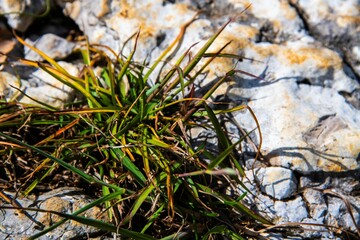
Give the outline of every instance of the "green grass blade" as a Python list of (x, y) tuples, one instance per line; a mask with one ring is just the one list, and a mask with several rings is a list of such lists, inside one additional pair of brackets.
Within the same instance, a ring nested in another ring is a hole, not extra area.
[(160, 215), (164, 210), (165, 204), (163, 204), (150, 216), (148, 221), (141, 231), (141, 233), (145, 233), (146, 230), (158, 219)]
[(65, 74), (67, 74), (67, 71), (63, 68), (53, 59), (35, 47), (26, 42), (15, 33), (15, 31), (13, 31), (13, 33), (17, 40), (23, 45), (27, 47), (38, 54), (47, 61), (58, 70), (62, 73)]
[(121, 67), (121, 70), (117, 77), (119, 81), (122, 81), (124, 76), (128, 70), (129, 67), (132, 61), (132, 59), (135, 53), (137, 45), (137, 43), (140, 33), (140, 31), (139, 30), (136, 34), (134, 47), (133, 50), (128, 57), (125, 62)]
[(212, 161), (211, 162), (208, 166), (207, 170), (211, 170), (223, 162), (233, 151), (236, 145), (238, 145), (242, 140), (242, 139), (231, 145), (223, 151)]
[(215, 191), (209, 187), (196, 183), (196, 185), (198, 189), (209, 195), (214, 197), (221, 201), (223, 203), (234, 208), (239, 211), (256, 220), (257, 220), (262, 223), (265, 224), (273, 225), (273, 223), (265, 218), (255, 213), (247, 207), (241, 203), (236, 201), (229, 197), (223, 194), (219, 193)]
[(212, 36), (203, 46), (197, 53), (187, 66), (185, 68), (183, 72), (184, 76), (187, 76), (190, 72), (196, 66), (203, 56), (207, 50), (213, 43), (216, 39), (226, 27), (229, 24), (234, 20), (232, 19), (230, 19), (213, 35)]
[[(23, 191), (23, 195), (26, 196), (42, 181), (45, 177), (47, 177), (50, 172), (51, 174), (51, 171), (55, 168), (57, 164), (55, 163), (53, 163), (41, 176), (37, 176), (35, 180)], [(45, 159), (44, 161), (46, 161)]]
[(142, 205), (143, 203), (149, 195), (155, 188), (152, 184), (151, 185), (144, 188), (142, 192), (136, 200), (131, 209), (131, 210), (127, 216), (121, 221), (120, 225), (126, 224), (134, 217), (136, 213)]
[(212, 124), (215, 129), (216, 135), (218, 139), (219, 144), (220, 144), (222, 149), (225, 149), (229, 147), (229, 141), (225, 133), (222, 129), (220, 124), (216, 116), (211, 108), (205, 103), (204, 104), (205, 108), (210, 120)]
[(197, 13), (191, 20), (182, 26), (178, 35), (174, 41), (166, 48), (156, 60), (145, 75), (144, 78), (144, 82), (146, 82), (151, 74), (155, 69), (158, 65), (164, 58), (173, 48), (176, 44), (181, 43), (186, 30), (189, 25), (195, 21), (198, 15)]
[(115, 158), (123, 163), (124, 167), (128, 170), (142, 187), (144, 187), (146, 184), (147, 179), (146, 178), (137, 166), (130, 160), (128, 156), (126, 156), (124, 152), (121, 149), (117, 148), (112, 148), (111, 147), (110, 152)]
[(97, 107), (101, 107), (101, 104), (82, 86), (77, 82), (67, 75), (66, 75), (51, 67), (41, 63), (39, 63), (39, 67), (52, 76), (58, 80), (72, 88), (77, 90), (80, 92), (87, 98)]
[(228, 229), (228, 227), (224, 225), (218, 225), (220, 226), (216, 226), (209, 230), (202, 238), (202, 240), (206, 240), (210, 239), (211, 235), (214, 234), (221, 234), (222, 236), (226, 236), (231, 239), (234, 240), (245, 240), (241, 236)]

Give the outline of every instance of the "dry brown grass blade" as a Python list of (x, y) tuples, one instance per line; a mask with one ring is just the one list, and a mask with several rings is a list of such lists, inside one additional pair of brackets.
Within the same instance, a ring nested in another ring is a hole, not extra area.
[(66, 131), (71, 128), (75, 125), (80, 121), (80, 118), (77, 118), (67, 125), (65, 127), (61, 128), (58, 130), (53, 134), (37, 143), (37, 144), (34, 145), (37, 146), (38, 146), (43, 144), (53, 139)]
[(10, 143), (2, 141), (0, 141), (0, 145), (5, 145), (18, 148), (26, 148), (22, 146), (14, 143)]
[(26, 112), (24, 110), (20, 110), (18, 111), (14, 112), (16, 113), (8, 114), (2, 114), (0, 117), (0, 123), (5, 122), (6, 122), (11, 119), (15, 117), (20, 116)]

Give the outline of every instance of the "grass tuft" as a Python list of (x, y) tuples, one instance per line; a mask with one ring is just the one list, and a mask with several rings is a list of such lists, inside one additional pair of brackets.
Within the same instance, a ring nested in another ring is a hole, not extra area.
[[(56, 183), (50, 180), (58, 172), (69, 177), (75, 186), (90, 188), (97, 200), (70, 215), (56, 213), (66, 218), (35, 235), (31, 239), (39, 237), (59, 226), (69, 219), (135, 239), (148, 239), (159, 238), (168, 239), (179, 238), (204, 239), (222, 235), (232, 239), (241, 239), (241, 226), (249, 223), (271, 225), (270, 221), (252, 211), (241, 203), (242, 196), (229, 196), (225, 194), (227, 187), (242, 185), (239, 176), (245, 174), (235, 155), (237, 146), (244, 140), (244, 135), (239, 141), (232, 143), (218, 120), (218, 115), (241, 110), (249, 109), (257, 125), (261, 139), (260, 128), (254, 114), (248, 106), (238, 106), (231, 109), (214, 111), (208, 106), (209, 100), (215, 90), (225, 81), (240, 73), (252, 75), (244, 72), (233, 70), (227, 73), (207, 92), (202, 96), (194, 96), (193, 85), (197, 76), (205, 72), (215, 58), (224, 57), (235, 58), (233, 54), (222, 52), (227, 45), (216, 53), (207, 53), (208, 49), (225, 28), (233, 20), (229, 20), (207, 41), (187, 64), (183, 61), (189, 50), (179, 58), (174, 66), (160, 77), (154, 85), (150, 84), (150, 75), (166, 57), (173, 56), (172, 52), (181, 41), (186, 28), (190, 23), (185, 24), (177, 38), (151, 66), (144, 66), (133, 60), (140, 31), (135, 36), (133, 51), (126, 58), (119, 54), (108, 55), (113, 51), (105, 46), (85, 44), (80, 50), (84, 65), (81, 76), (73, 76), (47, 55), (16, 36), (17, 40), (43, 57), (46, 63), (21, 60), (26, 65), (42, 69), (58, 80), (76, 90), (83, 97), (76, 103), (70, 104), (64, 109), (55, 109), (45, 105), (37, 107), (14, 102), (2, 102), (0, 106), (1, 152), (2, 160), (13, 164), (19, 176), (7, 176), (8, 183), (21, 179), (21, 192), (26, 195), (44, 186), (57, 187)], [(213, 156), (204, 146), (194, 147), (187, 133), (194, 127), (211, 129), (216, 133), (221, 151), (217, 156)], [(81, 212), (99, 204), (105, 208), (109, 218), (109, 223), (78, 216)], [(14, 165), (16, 158), (29, 159), (25, 165)], [(202, 58), (207, 58), (206, 63), (195, 70)], [(204, 160), (203, 156), (210, 156), (210, 163)], [(101, 68), (101, 73), (97, 76), (95, 68)]]

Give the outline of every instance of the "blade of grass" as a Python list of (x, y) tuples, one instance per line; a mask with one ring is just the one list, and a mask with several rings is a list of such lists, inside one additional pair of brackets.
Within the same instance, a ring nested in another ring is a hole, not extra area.
[(210, 170), (211, 170), (222, 163), (232, 152), (234, 150), (235, 146), (239, 144), (242, 140), (242, 139), (231, 145), (223, 151), (209, 164), (207, 169)]
[(67, 74), (67, 71), (63, 68), (53, 59), (35, 47), (31, 45), (26, 42), (16, 34), (15, 30), (13, 30), (13, 34), (18, 41), (23, 45), (27, 47), (38, 54), (47, 61), (59, 71), (63, 74)]
[[(130, 160), (128, 156), (126, 156), (124, 152), (121, 149), (117, 148), (110, 148), (110, 152), (115, 158), (116, 159), (123, 163), (124, 167), (128, 170), (142, 187), (144, 187), (146, 184), (147, 179), (145, 177), (137, 166)], [(111, 146), (113, 146), (113, 143), (111, 143)]]
[(232, 207), (239, 211), (256, 220), (257, 220), (262, 223), (265, 224), (273, 225), (273, 223), (265, 218), (257, 214), (252, 211), (247, 207), (241, 203), (236, 201), (225, 195), (217, 192), (212, 189), (209, 187), (202, 185), (198, 183), (195, 183), (199, 190), (201, 190), (203, 193), (208, 194), (213, 197), (218, 199), (219, 200), (223, 203)]
[(219, 122), (211, 108), (205, 103), (204, 102), (205, 109), (214, 128), (218, 139), (218, 143), (220, 144), (221, 148), (221, 149), (225, 149), (229, 147), (229, 141), (224, 131), (223, 131)]
[(72, 88), (77, 90), (79, 91), (97, 107), (101, 107), (101, 104), (82, 86), (71, 77), (71, 75), (69, 78), (68, 74), (63, 74), (63, 73), (58, 71), (58, 70), (44, 64), (40, 63), (37, 65), (43, 70), (58, 80)]
[(218, 225), (209, 230), (202, 238), (202, 240), (205, 240), (210, 239), (211, 235), (214, 234), (221, 234), (222, 236), (226, 236), (231, 238), (229, 239), (238, 240), (245, 240), (241, 236), (228, 229), (228, 227), (224, 225)]
[(148, 221), (141, 231), (141, 233), (145, 233), (146, 230), (158, 219), (160, 215), (163, 211), (165, 206), (165, 204), (163, 204), (150, 216)]

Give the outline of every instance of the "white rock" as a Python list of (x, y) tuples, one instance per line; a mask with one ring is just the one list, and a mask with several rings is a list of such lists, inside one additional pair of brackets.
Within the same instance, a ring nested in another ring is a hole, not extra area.
[[(356, 229), (355, 224), (357, 224), (358, 224), (360, 220), (360, 216), (359, 212), (356, 208), (352, 207), (350, 209), (347, 208), (345, 202), (341, 199), (337, 197), (332, 196), (328, 196), (328, 213), (326, 216), (326, 222), (331, 225), (338, 226), (343, 226), (352, 230), (352, 231), (356, 231)], [(342, 195), (349, 201), (352, 206), (359, 206), (360, 202), (360, 198), (356, 197), (356, 198)], [(355, 223), (354, 222), (349, 212), (349, 209), (353, 214), (355, 221)]]
[(33, 21), (35, 17), (30, 15), (39, 15), (44, 12), (45, 12), (46, 8), (46, 0), (26, 0), (28, 1), (20, 0), (0, 0), (0, 13), (5, 15), (7, 19), (8, 24), (13, 28), (19, 31), (25, 31), (30, 25)]
[(309, 216), (304, 202), (300, 196), (299, 196), (294, 199), (295, 200), (291, 200), (284, 202), (280, 201), (276, 201), (274, 205), (274, 210), (275, 210), (278, 217), (276, 220), (277, 223), (292, 222), (300, 222)]
[[(31, 104), (39, 105), (40, 104), (30, 98), (35, 98), (38, 102), (39, 101), (56, 108), (61, 108), (64, 104), (69, 102), (73, 98), (75, 90), (47, 73), (43, 69), (39, 69), (32, 74), (34, 78), (38, 80), (40, 84), (40, 86), (33, 87), (29, 86), (24, 92), (31, 97), (29, 98), (25, 96), (20, 100), (21, 102)], [(65, 68), (68, 73), (74, 76), (78, 76), (79, 71), (75, 65), (69, 63), (63, 62), (58, 62), (61, 67)]]
[(312, 218), (319, 223), (323, 223), (327, 212), (327, 207), (323, 194), (319, 191), (318, 191), (311, 189), (305, 189), (303, 194), (304, 200), (308, 203), (309, 209), (309, 213)]
[[(348, 105), (344, 98), (333, 89), (301, 84), (299, 85), (289, 79), (272, 83), (259, 83), (258, 87), (247, 88), (239, 81), (240, 88), (233, 88), (228, 92), (232, 95), (232, 99), (236, 100), (237, 96), (247, 97), (254, 100), (249, 102), (249, 106), (253, 109), (260, 123), (263, 136), (263, 153), (273, 166), (282, 166), (304, 172), (308, 172), (320, 170), (327, 171), (341, 171), (359, 168), (359, 164), (356, 160), (360, 151), (360, 111)], [(236, 116), (237, 121), (242, 123), (245, 128), (249, 131), (256, 127), (252, 118), (248, 112), (242, 112)], [(323, 121), (329, 117), (329, 122)]]
[[(260, 0), (251, 1), (251, 7), (239, 17), (245, 17), (246, 19), (249, 14), (249, 18), (256, 19), (259, 23), (259, 28), (263, 27), (269, 29), (264, 31), (264, 35), (269, 34), (276, 36), (270, 40), (277, 42), (281, 42), (285, 39), (287, 41), (304, 37), (306, 34), (303, 23), (301, 19), (298, 15), (293, 7), (291, 7), (287, 1), (273, 0), (264, 1)], [(239, 12), (244, 9), (250, 4), (246, 1), (236, 0), (230, 0), (229, 3), (233, 5), (235, 9)], [(264, 36), (265, 38), (268, 36)]]
[[(47, 55), (51, 58), (56, 60), (60, 60), (68, 56), (73, 52), (75, 45), (74, 43), (70, 42), (65, 39), (58, 36), (54, 34), (45, 34), (40, 37), (40, 38), (33, 42), (31, 40), (27, 39), (26, 38), (26, 42), (38, 49)], [(25, 58), (29, 60), (38, 61), (43, 61), (44, 59), (38, 54), (27, 47), (26, 46), (24, 51), (25, 55)]]
[(254, 170), (255, 174), (255, 178), (259, 184), (262, 191), (266, 194), (276, 199), (280, 200), (288, 198), (295, 195), (297, 190), (297, 182), (295, 177), (291, 170), (279, 167), (269, 167), (267, 168), (262, 168)]

